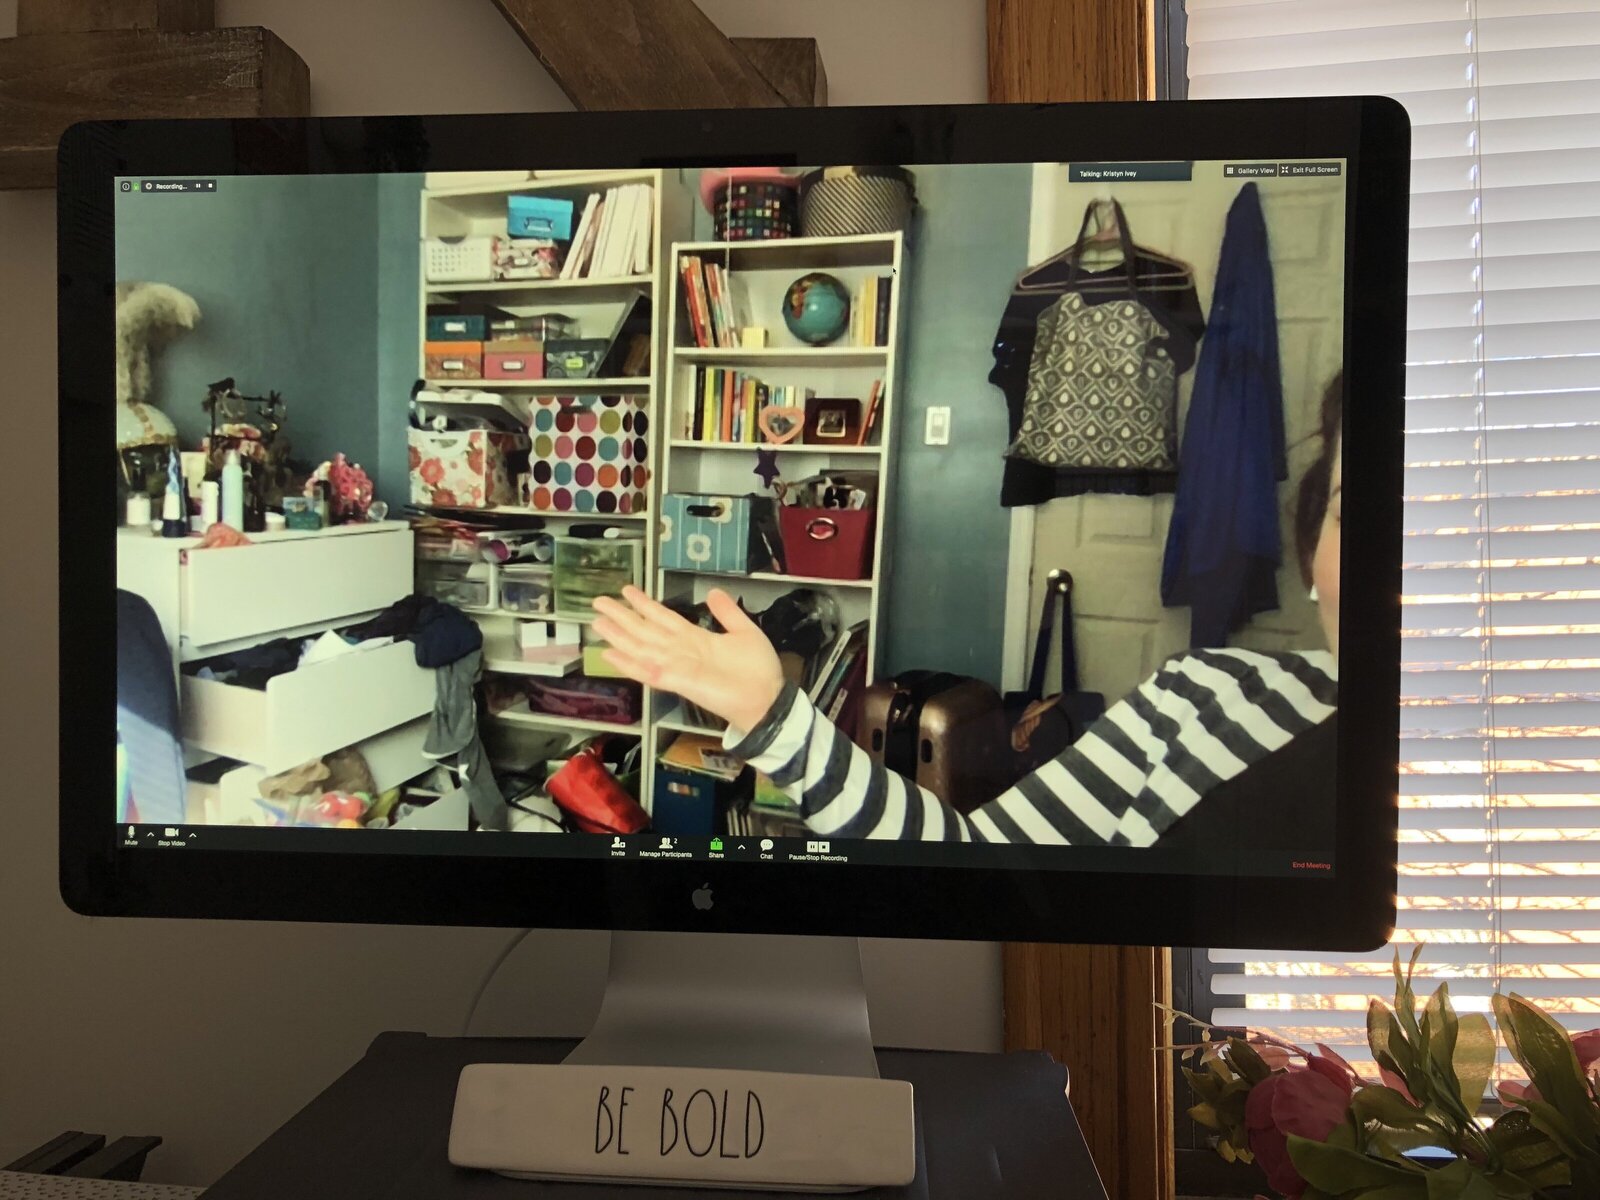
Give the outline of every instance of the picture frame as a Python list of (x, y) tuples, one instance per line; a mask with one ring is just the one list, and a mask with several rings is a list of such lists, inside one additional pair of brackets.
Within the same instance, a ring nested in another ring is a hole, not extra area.
[(861, 401), (855, 398), (833, 398), (811, 397), (807, 399), (803, 441), (808, 444), (855, 445), (861, 430)]

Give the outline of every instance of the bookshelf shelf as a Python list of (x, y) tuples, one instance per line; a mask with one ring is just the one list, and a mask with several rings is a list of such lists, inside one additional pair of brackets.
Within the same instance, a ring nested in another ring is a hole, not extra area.
[(654, 381), (649, 377), (627, 377), (623, 378), (597, 378), (520, 380), (440, 379), (424, 380), (430, 389), (446, 389), (441, 393), (444, 402), (463, 403), (471, 402), (453, 394), (454, 390), (489, 390), (513, 393), (575, 393), (648, 391)]
[(681, 243), (674, 248), (678, 254), (692, 254), (726, 265), (733, 271), (772, 270), (800, 271), (838, 269), (856, 267), (893, 267), (900, 251), (900, 234), (828, 238), (799, 238), (744, 242), (713, 242)]
[(532, 727), (588, 733), (614, 733), (639, 736), (645, 731), (641, 724), (624, 724), (564, 717), (532, 711), (524, 704), (489, 715), (491, 719)]
[(482, 294), (493, 294), (510, 304), (517, 293), (528, 293), (536, 296), (554, 293), (590, 290), (649, 288), (655, 284), (654, 276), (643, 275), (609, 278), (543, 279), (454, 283), (424, 283), (426, 294), (447, 297)]
[(673, 356), (681, 362), (732, 365), (801, 367), (806, 366), (871, 366), (881, 368), (890, 356), (887, 347), (803, 347), (770, 347), (758, 349), (734, 348), (701, 348), (680, 346), (673, 349)]
[(831, 456), (842, 455), (876, 457), (883, 453), (883, 447), (876, 445), (865, 446), (794, 443), (772, 445), (752, 443), (716, 442), (682, 439), (677, 439), (669, 443), (669, 449), (696, 452), (740, 452), (749, 453), (760, 450), (769, 450), (785, 455)]

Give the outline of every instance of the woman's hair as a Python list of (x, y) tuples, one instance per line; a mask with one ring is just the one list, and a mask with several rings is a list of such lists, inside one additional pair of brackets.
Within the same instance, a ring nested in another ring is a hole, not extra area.
[(1294, 531), (1297, 554), (1302, 577), (1309, 588), (1312, 580), (1312, 563), (1329, 503), (1333, 465), (1338, 452), (1342, 425), (1343, 375), (1342, 370), (1334, 376), (1325, 389), (1321, 404), (1318, 457), (1311, 463), (1301, 481), (1295, 510)]

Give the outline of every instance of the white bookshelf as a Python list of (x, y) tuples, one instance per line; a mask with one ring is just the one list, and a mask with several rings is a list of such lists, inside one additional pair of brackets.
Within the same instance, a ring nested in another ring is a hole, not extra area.
[[(651, 273), (624, 277), (439, 283), (427, 279), (425, 254), (418, 270), (419, 377), (425, 377), (426, 311), (430, 304), (481, 300), (519, 316), (559, 313), (578, 319), (577, 337), (608, 335), (636, 293), (643, 290), (651, 299), (653, 319), (649, 375), (622, 379), (548, 379), (528, 381), (457, 379), (426, 379), (426, 386), (447, 404), (505, 411), (526, 424), (533, 397), (544, 395), (626, 395), (643, 399), (649, 424), (646, 465), (651, 469), (645, 512), (632, 514), (554, 513), (511, 505), (475, 510), (440, 510), (440, 515), (466, 518), (487, 513), (535, 520), (555, 535), (576, 524), (612, 524), (645, 532), (644, 584), (654, 577), (655, 537), (653, 533), (662, 464), (663, 367), (671, 335), (664, 319), (670, 308), (670, 246), (691, 230), (694, 196), (675, 172), (651, 169), (560, 174), (513, 182), (487, 183), (422, 190), (420, 201), (420, 238), (505, 234), (508, 197), (541, 193), (571, 199), (579, 213), (590, 194), (630, 183), (649, 183), (653, 190)], [(516, 627), (527, 620), (587, 627), (589, 619), (502, 610), (492, 606), (467, 611), (485, 630), (486, 670), (504, 674), (526, 674), (507, 647), (514, 645)], [(575, 740), (606, 732), (646, 736), (645, 726), (573, 719), (532, 712), (523, 704), (493, 715), (493, 720), (571, 735)], [(649, 809), (653, 772), (644, 772), (644, 804)], [(498, 599), (498, 571), (491, 572), (491, 590)], [(651, 712), (652, 696), (646, 691), (644, 712)], [(492, 393), (492, 398), (473, 397), (474, 392)]]
[[(905, 249), (903, 234), (837, 238), (803, 238), (744, 243), (682, 242), (670, 247), (673, 286), (667, 328), (674, 332), (664, 367), (664, 415), (667, 425), (659, 484), (663, 493), (740, 495), (764, 490), (754, 473), (758, 450), (775, 450), (782, 478), (795, 481), (829, 469), (877, 472), (879, 497), (870, 577), (858, 582), (761, 573), (727, 574), (657, 570), (654, 581), (655, 595), (702, 599), (715, 586), (744, 598), (751, 609), (760, 611), (789, 590), (806, 587), (827, 591), (838, 601), (843, 626), (869, 619), (868, 666), (870, 680), (880, 668), (882, 615), (892, 566), (884, 541), (892, 505)], [(819, 397), (853, 397), (861, 400), (864, 420), (872, 382), (882, 379), (885, 394), (870, 446), (828, 446), (797, 441), (779, 445), (702, 441), (691, 437), (686, 418), (693, 408), (696, 367), (740, 369), (770, 385), (809, 388)], [(858, 346), (847, 341), (815, 348), (792, 337), (782, 319), (781, 300), (795, 278), (815, 270), (836, 276), (855, 297), (857, 287), (867, 275), (892, 275), (887, 346)], [(739, 317), (768, 328), (768, 345), (760, 348), (696, 348), (677, 263), (687, 254), (726, 268), (749, 309)], [(713, 734), (686, 721), (672, 698), (661, 696), (652, 715), (652, 736), (677, 731)]]

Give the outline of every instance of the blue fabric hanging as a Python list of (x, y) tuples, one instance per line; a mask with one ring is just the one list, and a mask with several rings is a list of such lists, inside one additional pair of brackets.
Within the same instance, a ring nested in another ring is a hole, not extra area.
[(1274, 286), (1267, 235), (1257, 184), (1247, 182), (1236, 197), (1227, 218), (1207, 333), (1203, 341), (1181, 447), (1177, 488), (1162, 570), (1161, 595), (1164, 606), (1190, 606), (1192, 647), (1220, 647), (1255, 614), (1279, 608), (1275, 574), (1282, 560), (1277, 485), (1287, 477), (1282, 388)]

